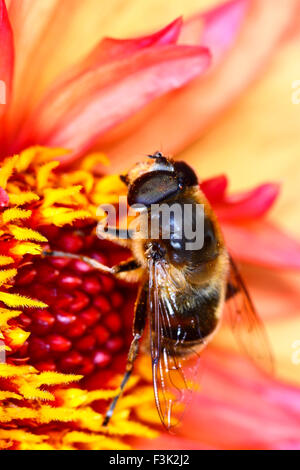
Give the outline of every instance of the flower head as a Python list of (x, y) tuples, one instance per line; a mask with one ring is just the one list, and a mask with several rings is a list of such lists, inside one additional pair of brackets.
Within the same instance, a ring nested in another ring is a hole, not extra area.
[[(7, 364), (0, 364), (0, 443), (3, 448), (31, 449), (128, 448), (134, 436), (154, 437), (157, 422), (147, 368), (138, 367), (108, 431), (102, 428), (102, 414), (106, 404), (116, 393), (130, 335), (121, 338), (119, 330), (130, 331), (132, 304), (123, 304), (129, 288), (105, 276), (90, 273), (87, 266), (61, 259), (45, 260), (42, 255), (44, 247), (58, 247), (88, 254), (112, 264), (125, 255), (124, 251), (98, 241), (94, 234), (96, 205), (115, 201), (121, 189), (117, 176), (98, 178), (91, 169), (99, 162), (101, 173), (106, 160), (96, 150), (106, 151), (112, 162), (111, 171), (118, 171), (156, 149), (175, 155), (201, 136), (252, 82), (275, 52), (281, 54), (276, 70), (289, 70), (299, 46), (296, 36), (299, 0), (288, 0), (275, 6), (273, 0), (233, 0), (184, 20), (176, 19), (178, 2), (158, 2), (160, 15), (156, 18), (143, 12), (143, 22), (137, 20), (140, 7), (133, 2), (134, 13), (130, 22), (130, 10), (119, 8), (121, 32), (114, 23), (114, 30), (124, 35), (127, 22), (130, 33), (139, 33), (140, 24), (150, 31), (165, 22), (166, 26), (151, 34), (123, 40), (103, 38), (107, 28), (111, 35), (110, 10), (119, 7), (118, 0), (109, 2), (101, 14), (95, 13), (95, 1), (51, 0), (36, 1), (0, 0), (0, 79), (5, 86), (5, 106), (0, 99), (0, 154), (3, 160), (0, 176), (0, 303), (0, 357), (5, 349)], [(195, 433), (195, 417), (189, 421), (187, 434), (179, 440), (163, 437), (151, 444), (143, 439), (141, 446), (201, 448), (265, 448), (300, 447), (293, 437), (298, 431), (297, 391), (273, 380), (264, 381), (236, 355), (227, 355), (222, 348), (210, 356), (208, 381), (215, 393), (199, 394), (197, 407), (213, 413), (196, 417), (199, 432)], [(202, 188), (219, 216), (229, 250), (242, 262), (279, 269), (300, 268), (300, 245), (264, 218), (277, 198), (279, 189), (277, 184), (265, 184), (233, 196), (226, 194), (227, 177), (220, 177), (202, 181)], [(215, 160), (216, 148), (221, 156), (213, 172), (233, 167), (231, 155), (238, 154), (242, 162), (245, 155), (268, 154), (278, 156), (274, 147), (286, 124), (279, 119), (273, 135), (262, 133), (266, 123), (274, 120), (273, 104), (267, 120), (260, 107), (244, 128), (239, 115), (230, 127), (211, 137), (213, 144), (201, 141), (184, 154), (197, 169)], [(299, 290), (275, 279), (276, 293), (271, 279), (267, 290), (264, 281), (272, 275), (253, 276), (260, 287), (255, 291), (265, 314), (279, 318), (289, 310)], [(298, 321), (271, 326), (273, 342), (281, 344), (288, 329), (295, 331)], [(86, 155), (89, 150), (97, 152), (71, 171), (62, 173), (60, 168)], [(258, 146), (242, 145), (246, 131)], [(281, 376), (289, 370), (289, 359), (285, 350)], [(227, 346), (226, 333), (216, 345)], [(294, 147), (282, 139), (284, 152)], [(235, 431), (224, 437), (223, 429), (228, 426)], [(236, 396), (240, 390), (247, 399), (245, 404)], [(189, 12), (189, 0), (179, 7)], [(277, 80), (270, 88), (277, 95)], [(281, 52), (283, 44), (289, 52), (287, 57)], [(294, 371), (286, 373), (289, 379), (295, 376)], [(224, 135), (230, 136), (224, 149)], [(267, 433), (262, 424), (268, 419)], [(217, 394), (225, 389), (223, 399)]]

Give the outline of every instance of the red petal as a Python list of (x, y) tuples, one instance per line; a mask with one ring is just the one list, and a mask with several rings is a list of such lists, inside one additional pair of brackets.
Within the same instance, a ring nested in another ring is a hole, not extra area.
[(257, 221), (236, 225), (226, 222), (222, 222), (221, 226), (224, 233), (226, 242), (229, 250), (234, 257), (242, 261), (257, 264), (271, 268), (300, 269), (300, 243), (279, 230), (277, 227), (265, 221)]
[[(170, 45), (172, 46), (158, 46), (143, 50), (136, 53), (125, 61), (121, 60), (91, 69), (77, 78), (66, 87), (51, 92), (44, 101), (42, 105), (24, 131), (24, 139), (35, 142), (52, 146), (60, 146), (82, 152), (92, 145), (98, 137), (139, 110), (148, 103), (167, 92), (181, 87), (206, 70), (210, 62), (210, 55), (206, 48), (197, 47)], [(25, 145), (21, 138), (18, 145)]]
[(202, 182), (201, 181), (200, 187), (203, 192), (209, 201), (209, 202), (213, 204), (221, 201), (224, 197), (226, 189), (227, 189), (228, 183), (227, 177), (224, 175), (219, 175), (221, 176), (214, 177), (210, 179), (207, 179)]
[(214, 207), (220, 220), (225, 220), (229, 221), (240, 220), (255, 219), (264, 215), (271, 208), (278, 196), (280, 188), (278, 184), (271, 183), (263, 184), (253, 190), (233, 195), (229, 195), (225, 197), (224, 201)]
[(198, 43), (209, 48), (212, 53), (213, 61), (216, 62), (220, 60), (225, 52), (233, 43), (241, 26), (243, 20), (249, 5), (249, 0), (233, 0), (210, 10), (206, 13), (198, 15), (185, 23), (180, 38), (180, 42), (193, 44)]
[(13, 34), (9, 20), (4, 0), (0, 0), (0, 42), (1, 46), (0, 59), (0, 78), (1, 82), (0, 93), (0, 116), (6, 108), (2, 105), (7, 103), (11, 87), (13, 74), (14, 56)]
[(106, 146), (100, 146), (108, 153), (110, 157), (115, 158), (113, 170), (118, 172), (124, 168), (124, 159), (129, 167), (142, 154), (150, 153), (157, 148), (161, 149), (167, 154), (175, 154), (183, 150), (192, 142), (199, 138), (206, 128), (213, 123), (217, 116), (231, 104), (259, 74), (274, 51), (293, 18), (294, 14), (294, 8), (299, 0), (288, 0), (274, 5), (274, 0), (253, 0), (249, 11), (234, 45), (221, 62), (215, 67), (213, 72), (195, 81), (189, 86), (175, 95), (159, 100), (156, 106), (140, 114), (139, 119), (134, 122), (129, 123), (126, 129), (122, 128), (121, 140), (116, 140), (119, 136), (116, 131), (106, 136), (105, 141)]

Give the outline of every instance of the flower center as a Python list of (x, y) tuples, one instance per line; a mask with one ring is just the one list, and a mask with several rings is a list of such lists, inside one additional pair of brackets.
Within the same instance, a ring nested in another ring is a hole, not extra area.
[[(125, 287), (110, 276), (98, 272), (83, 262), (64, 258), (50, 258), (30, 259), (19, 271), (16, 281), (16, 288), (19, 293), (32, 296), (48, 304), (48, 309), (27, 309), (17, 320), (20, 326), (31, 334), (20, 350), (11, 359), (15, 361), (27, 361), (41, 371), (46, 370), (80, 374), (88, 376), (96, 372), (93, 378), (88, 379), (93, 382), (92, 387), (97, 387), (97, 379), (103, 384), (102, 376), (104, 372), (114, 374), (123, 372), (127, 353), (131, 338), (131, 323), (136, 288)], [(43, 232), (48, 239), (52, 248), (74, 253), (83, 253), (105, 264), (113, 264), (127, 257), (128, 253), (109, 243), (99, 240), (94, 236), (89, 236), (85, 229), (78, 231), (46, 227)]]

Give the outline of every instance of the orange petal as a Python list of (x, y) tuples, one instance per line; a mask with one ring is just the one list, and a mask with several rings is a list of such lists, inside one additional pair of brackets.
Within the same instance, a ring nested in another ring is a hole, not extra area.
[(152, 34), (131, 39), (118, 39), (107, 37), (101, 40), (91, 52), (75, 65), (63, 73), (51, 88), (53, 94), (55, 89), (58, 94), (62, 88), (67, 86), (69, 82), (79, 78), (82, 74), (86, 73), (92, 68), (125, 58), (140, 50), (157, 45), (164, 45), (176, 43), (182, 26), (182, 19), (178, 18), (163, 28)]
[(40, 1), (30, 0), (10, 0), (7, 5), (15, 37), (16, 57), (16, 67), (14, 81), (14, 99), (10, 115), (10, 138), (12, 139), (27, 115), (59, 74), (85, 56), (99, 41), (103, 36), (103, 32), (107, 22), (114, 16), (116, 10), (120, 8), (120, 0), (111, 0), (102, 4), (99, 11), (99, 0), (44, 0)]
[[(128, 123), (128, 127), (120, 130), (120, 135), (115, 131), (111, 135), (107, 135), (101, 146), (114, 160), (114, 171), (120, 171), (124, 166), (124, 158), (128, 166), (139, 158), (141, 154), (150, 153), (155, 149), (160, 149), (168, 154), (173, 154), (182, 150), (193, 141), (213, 122), (217, 115), (232, 103), (258, 74), (276, 49), (277, 45), (293, 19), (294, 9), (297, 5), (298, 0), (290, 0), (276, 4), (271, 0), (253, 0), (240, 34), (234, 46), (221, 63), (205, 78), (198, 79), (185, 89), (174, 93), (169, 97), (159, 101), (156, 106), (144, 111), (133, 123)], [(123, 140), (118, 140), (121, 135)]]
[(123, 121), (143, 107), (149, 102), (171, 90), (179, 88), (206, 70), (210, 62), (210, 56), (207, 49), (197, 46), (160, 45), (136, 52), (125, 61), (114, 61), (88, 70), (59, 90), (54, 90), (48, 96), (24, 129), (20, 139), (15, 145), (23, 147), (31, 142), (39, 142), (50, 146), (76, 149), (76, 153), (85, 151), (98, 137), (117, 124)]
[[(24, 120), (56, 78), (71, 66), (82, 60), (103, 37), (109, 34), (119, 37), (126, 37), (140, 34), (141, 31), (150, 31), (173, 20), (180, 15), (195, 12), (195, 0), (186, 0), (181, 6), (174, 2), (166, 2), (162, 6), (160, 0), (149, 0), (145, 3), (133, 1), (125, 5), (123, 0), (111, 0), (100, 4), (98, 0), (44, 0), (40, 1), (30, 0), (6, 0), (15, 37), (16, 53), (16, 73), (14, 83), (14, 101), (10, 116), (10, 136), (12, 140)], [(206, 4), (216, 0), (202, 0)]]

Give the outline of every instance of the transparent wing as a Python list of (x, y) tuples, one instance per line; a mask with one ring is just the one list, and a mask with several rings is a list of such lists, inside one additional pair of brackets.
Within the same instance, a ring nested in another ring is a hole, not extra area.
[(230, 271), (227, 290), (227, 301), (225, 306), (225, 310), (229, 318), (233, 331), (240, 346), (250, 359), (254, 361), (257, 365), (268, 373), (274, 374), (274, 366), (272, 354), (264, 326), (257, 313), (241, 276), (232, 258), (230, 258)]
[(149, 260), (149, 308), (150, 340), (153, 376), (153, 384), (156, 404), (160, 418), (165, 427), (170, 430), (180, 423), (187, 405), (190, 401), (194, 390), (199, 382), (200, 368), (200, 355), (192, 348), (186, 348), (186, 341), (188, 334), (195, 333), (198, 338), (201, 334), (198, 320), (195, 316), (184, 318), (179, 314), (173, 298), (162, 296), (160, 287), (163, 283), (172, 282), (168, 277), (168, 271), (163, 261), (157, 261)]

